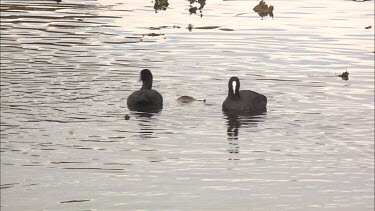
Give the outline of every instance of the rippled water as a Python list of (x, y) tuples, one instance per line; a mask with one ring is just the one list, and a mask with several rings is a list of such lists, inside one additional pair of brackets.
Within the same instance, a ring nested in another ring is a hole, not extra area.
[[(194, 4), (198, 9), (190, 15), (190, 1), (169, 1), (168, 7), (154, 7), (154, 2), (134, 0), (63, 1), (59, 4), (53, 1), (2, 1), (1, 9), (1, 210), (263, 210), (374, 210), (374, 1), (359, 2), (340, 0), (315, 1), (311, 0), (294, 1), (274, 0), (267, 2), (275, 7), (274, 17), (261, 17), (251, 10), (259, 1), (232, 1), (210, 0), (204, 5)], [(227, 94), (227, 83), (230, 76), (240, 77), (242, 88), (257, 91), (268, 97), (268, 113), (251, 116), (226, 115), (221, 112), (221, 105)], [(155, 114), (131, 112), (126, 108), (126, 98), (131, 92), (140, 88), (139, 71), (144, 68), (150, 68), (154, 75), (154, 86), (164, 97), (164, 110)], [(208, 101), (182, 104), (175, 101), (184, 94)], [(350, 74), (348, 81), (336, 76), (347, 70)], [(126, 114), (130, 115), (130, 120), (123, 119)]]

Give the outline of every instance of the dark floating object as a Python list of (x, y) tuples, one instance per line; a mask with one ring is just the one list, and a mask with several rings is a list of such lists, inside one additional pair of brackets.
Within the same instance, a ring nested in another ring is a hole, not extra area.
[(190, 32), (191, 32), (194, 27), (192, 24), (189, 24), (187, 28)]
[(124, 120), (129, 120), (130, 118), (130, 117), (127, 113), (124, 118), (126, 119)]
[(198, 8), (196, 7), (190, 7), (189, 9), (189, 13), (192, 14), (194, 13), (195, 15)]
[(268, 6), (263, 0), (261, 0), (258, 5), (256, 5), (253, 9), (254, 11), (258, 13), (260, 17), (262, 17), (263, 20), (263, 17), (267, 16), (267, 15), (273, 18), (274, 15), (273, 14), (274, 7), (271, 5)]
[(256, 92), (248, 90), (239, 90), (240, 88), (240, 82), (238, 78), (236, 77), (231, 77), (228, 84), (228, 95), (224, 102), (223, 101), (222, 107), (223, 111), (237, 111), (253, 113), (261, 113), (266, 111), (267, 99), (265, 96)]
[(365, 27), (365, 29), (371, 29), (372, 28), (371, 24), (370, 26)]
[(193, 27), (196, 29), (216, 29), (221, 27), (219, 26), (203, 26), (199, 27)]
[(134, 92), (128, 97), (127, 101), (127, 105), (130, 110), (138, 111), (153, 112), (157, 112), (161, 110), (163, 106), (163, 98), (161, 94), (157, 91), (153, 89), (152, 90), (153, 76), (149, 69), (143, 69), (141, 72), (141, 80), (143, 83), (142, 88), (139, 90)]
[(149, 36), (153, 36), (151, 37), (158, 36), (162, 36), (165, 34), (157, 33), (150, 33), (145, 35)]
[(158, 10), (165, 10), (167, 9), (169, 5), (168, 0), (155, 0), (154, 6), (155, 12), (156, 14)]
[(170, 28), (180, 28), (182, 27), (175, 25), (171, 25), (173, 26), (166, 26), (152, 27), (148, 27), (148, 29), (153, 30), (158, 30)]
[(348, 78), (349, 74), (347, 71), (346, 71), (341, 74), (337, 76), (340, 77), (344, 80), (349, 80), (349, 76)]
[(85, 200), (75, 200), (63, 201), (59, 203), (78, 203), (91, 201), (92, 200), (88, 200), (84, 199)]
[(196, 101), (203, 101), (205, 104), (206, 100), (207, 99), (199, 100), (198, 100), (190, 96), (182, 96), (178, 98), (177, 101), (181, 103), (190, 103)]

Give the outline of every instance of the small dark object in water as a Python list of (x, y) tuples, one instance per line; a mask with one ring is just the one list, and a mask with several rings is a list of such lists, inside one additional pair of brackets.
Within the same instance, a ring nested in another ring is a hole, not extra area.
[(223, 101), (222, 107), (223, 111), (237, 111), (253, 113), (259, 113), (264, 112), (266, 111), (267, 99), (264, 95), (258, 93), (250, 90), (239, 90), (240, 88), (240, 82), (238, 78), (236, 77), (231, 77), (228, 84), (228, 95), (224, 102)]
[(154, 33), (150, 33), (146, 35), (151, 36), (161, 36), (165, 34)]
[(273, 14), (274, 7), (271, 5), (268, 6), (263, 0), (261, 0), (258, 5), (257, 5), (252, 9), (259, 14), (262, 18), (268, 15), (273, 18), (274, 15)]
[(203, 101), (205, 104), (206, 100), (207, 99), (199, 100), (198, 100), (190, 96), (182, 96), (178, 98), (177, 101), (181, 103), (190, 103), (196, 101)]
[(344, 80), (348, 80), (349, 79), (348, 75), (349, 77), (349, 73), (347, 71), (343, 72), (341, 75), (337, 76), (340, 77)]
[(130, 118), (130, 117), (127, 113), (124, 118), (126, 119), (124, 120), (129, 120)]
[(168, 0), (155, 0), (154, 6), (155, 12), (156, 14), (158, 10), (165, 10), (167, 9), (169, 5)]
[(153, 112), (157, 112), (161, 110), (163, 106), (163, 98), (161, 94), (152, 88), (153, 80), (153, 76), (150, 70), (148, 69), (143, 69), (141, 72), (141, 80), (143, 83), (142, 88), (139, 90), (134, 92), (130, 95), (129, 96), (127, 100), (127, 105), (130, 110), (141, 111)]
[(196, 7), (190, 7), (189, 10), (190, 14), (193, 14), (194, 13), (195, 15), (198, 8)]
[(189, 31), (192, 31), (193, 27), (192, 23), (191, 25), (190, 23), (187, 28)]
[(372, 27), (373, 26), (369, 26), (365, 27), (365, 29), (371, 29)]

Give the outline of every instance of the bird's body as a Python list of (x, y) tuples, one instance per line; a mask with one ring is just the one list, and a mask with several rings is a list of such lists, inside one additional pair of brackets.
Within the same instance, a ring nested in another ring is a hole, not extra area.
[(266, 111), (267, 102), (267, 98), (263, 95), (253, 91), (249, 90), (239, 90), (240, 85), (239, 80), (237, 77), (233, 77), (229, 80), (228, 89), (228, 95), (224, 102), (223, 103), (222, 107), (224, 111), (240, 111), (253, 113), (257, 113)]
[(152, 86), (153, 78), (151, 73), (152, 72), (147, 69), (145, 69), (141, 71), (141, 79), (143, 83), (143, 85), (141, 89), (132, 93), (128, 98), (127, 101), (127, 105), (130, 110), (143, 111), (149, 111), (158, 110), (162, 109), (163, 105), (163, 98), (161, 94), (157, 91), (153, 89), (152, 90)]
[(161, 94), (155, 90), (152, 89), (148, 90), (144, 89), (143, 91), (142, 89), (134, 92), (129, 96), (127, 101), (128, 107), (162, 107), (163, 103), (163, 99)]

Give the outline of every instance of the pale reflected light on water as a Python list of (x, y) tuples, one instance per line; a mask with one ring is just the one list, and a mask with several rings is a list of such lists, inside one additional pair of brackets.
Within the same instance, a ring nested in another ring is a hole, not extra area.
[[(374, 210), (374, 1), (359, 2), (340, 0), (319, 1), (307, 0), (299, 1), (273, 0), (266, 3), (274, 6), (273, 16), (260, 17), (253, 9), (260, 1), (203, 1), (191, 3), (187, 1), (157, 1), (117, 0), (103, 1), (68, 0), (58, 3), (51, 1), (1, 1), (1, 211), (36, 210)], [(224, 114), (221, 110), (221, 104), (227, 96), (227, 81), (232, 75), (241, 78), (241, 89), (250, 89), (266, 95), (268, 99), (267, 113), (252, 116)], [(164, 97), (163, 111), (154, 114), (129, 111), (126, 106), (126, 98), (131, 92), (140, 88), (139, 71), (147, 67), (154, 73), (154, 86)], [(175, 100), (183, 94), (206, 100), (183, 104)], [(350, 73), (348, 81), (337, 76), (346, 70)]]

